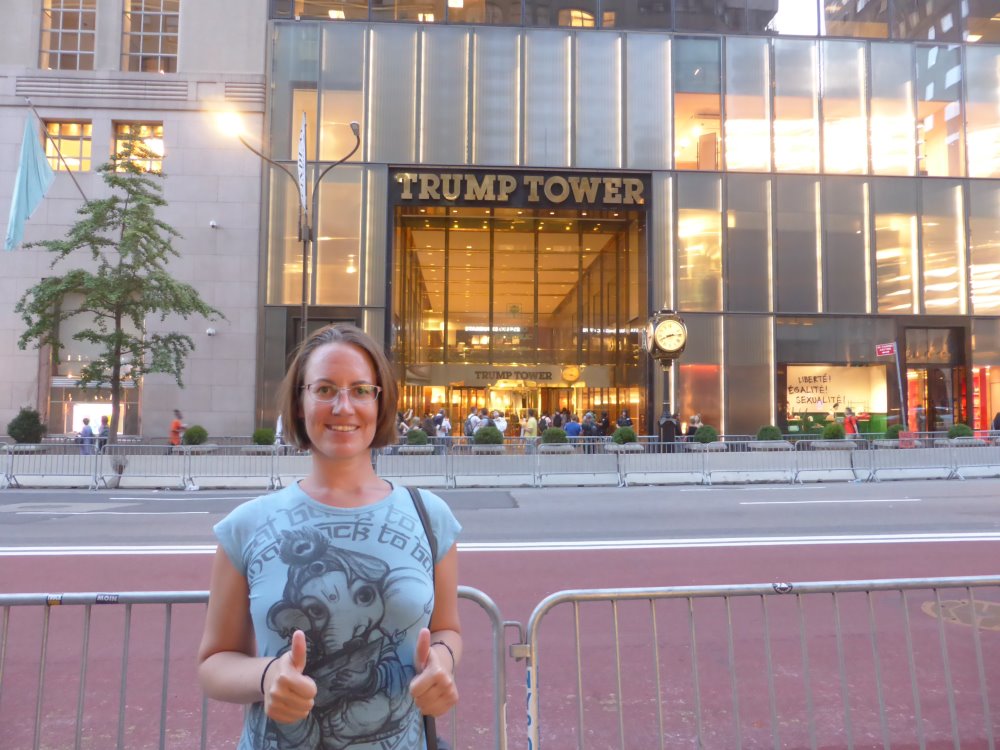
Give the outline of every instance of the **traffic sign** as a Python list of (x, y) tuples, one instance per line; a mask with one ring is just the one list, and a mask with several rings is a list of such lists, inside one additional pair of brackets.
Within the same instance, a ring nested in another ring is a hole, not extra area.
[(894, 342), (883, 344), (877, 344), (875, 348), (876, 354), (877, 357), (886, 356), (893, 356), (896, 352), (896, 346)]

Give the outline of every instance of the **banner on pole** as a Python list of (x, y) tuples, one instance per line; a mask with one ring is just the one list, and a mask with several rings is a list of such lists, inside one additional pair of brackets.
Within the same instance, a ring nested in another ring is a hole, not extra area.
[(302, 115), (298, 146), (297, 159), (297, 169), (300, 204), (304, 212), (306, 210), (307, 202), (306, 175), (306, 113), (304, 111)]
[(880, 357), (885, 356), (893, 356), (896, 352), (896, 346), (894, 341), (889, 343), (881, 344), (876, 344), (875, 348), (876, 356)]

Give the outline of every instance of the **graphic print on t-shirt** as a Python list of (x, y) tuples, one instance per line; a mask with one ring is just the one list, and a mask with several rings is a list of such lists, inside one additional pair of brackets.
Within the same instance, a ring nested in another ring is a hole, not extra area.
[[(288, 643), (296, 629), (305, 632), (307, 643), (306, 674), (315, 680), (318, 690), (311, 716), (293, 725), (267, 721), (263, 746), (280, 750), (319, 749), (334, 750), (372, 743), (387, 749), (414, 746), (414, 734), (419, 735), (419, 722), (415, 722), (409, 683), (415, 674), (410, 653), (404, 661), (398, 652), (410, 631), (428, 620), (434, 599), (419, 602), (413, 620), (388, 629), (385, 622), (387, 611), (402, 608), (393, 601), (411, 599), (415, 591), (433, 597), (424, 568), (425, 559), (419, 559), (420, 569), (410, 567), (392, 568), (378, 557), (337, 546), (332, 528), (323, 525), (280, 531), (276, 553), (288, 571), (281, 599), (268, 610), (266, 625)], [(423, 541), (412, 528), (398, 529), (400, 520), (408, 528), (414, 519), (390, 510), (397, 523), (395, 531), (387, 532), (388, 525), (382, 526), (378, 541), (401, 550)], [(410, 557), (425, 558), (424, 551)]]

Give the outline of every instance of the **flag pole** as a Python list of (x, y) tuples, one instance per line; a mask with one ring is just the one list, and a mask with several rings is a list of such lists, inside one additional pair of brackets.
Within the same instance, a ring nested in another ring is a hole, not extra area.
[[(88, 199), (86, 196), (61, 152), (56, 141), (49, 136), (48, 132), (43, 128), (44, 135), (48, 142), (52, 143), (59, 159), (62, 163), (84, 201), (87, 203)], [(27, 105), (35, 115), (39, 122), (44, 123), (44, 121), (41, 117), (29, 98), (25, 97)]]

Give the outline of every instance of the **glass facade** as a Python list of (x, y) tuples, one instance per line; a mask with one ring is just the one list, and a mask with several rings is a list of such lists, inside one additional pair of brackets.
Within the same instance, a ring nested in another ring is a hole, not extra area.
[[(1000, 410), (1000, 360), (979, 342), (995, 341), (1000, 299), (1000, 49), (968, 35), (977, 17), (973, 2), (771, 3), (763, 14), (753, 4), (668, 2), (651, 14), (650, 24), (675, 33), (630, 33), (638, 16), (622, 2), (574, 5), (575, 23), (559, 23), (559, 6), (525, 3), (525, 24), (563, 29), (440, 27), (457, 8), (431, 9), (435, 24), (275, 23), (268, 136), (272, 155), (289, 162), (303, 111), (320, 165), (336, 160), (351, 140), (345, 122), (361, 122), (363, 147), (352, 162), (329, 173), (320, 192), (318, 241), (310, 245), (309, 304), (352, 312), (392, 347), (413, 409), (511, 403), (511, 408), (640, 404), (647, 421), (664, 393), (639, 351), (637, 333), (651, 310), (671, 306), (686, 319), (692, 340), (675, 367), (668, 398), (684, 422), (694, 414), (729, 434), (749, 434), (767, 422), (808, 432), (852, 406), (871, 430), (916, 420), (916, 406), (984, 427), (980, 416)], [(407, 170), (519, 178), (643, 179), (643, 206), (598, 209), (554, 188), (560, 202), (464, 199), (446, 184), (415, 208), (393, 200), (394, 176)], [(292, 181), (277, 173), (270, 180), (266, 305), (293, 316), (302, 299), (302, 253)], [(494, 369), (549, 368), (567, 396), (547, 394), (537, 378), (511, 377), (517, 383), (471, 383), (455, 368), (466, 362)], [(950, 353), (946, 361), (921, 360), (915, 330), (943, 332)], [(328, 14), (336, 3), (273, 3), (273, 13)], [(903, 356), (903, 385), (874, 345), (896, 341)], [(518, 26), (508, 9), (487, 5), (476, 23)], [(814, 396), (800, 390), (818, 376), (831, 377), (841, 390)], [(572, 371), (583, 387), (561, 377), (565, 367), (590, 368), (595, 380)], [(599, 218), (599, 246), (585, 244)]]

